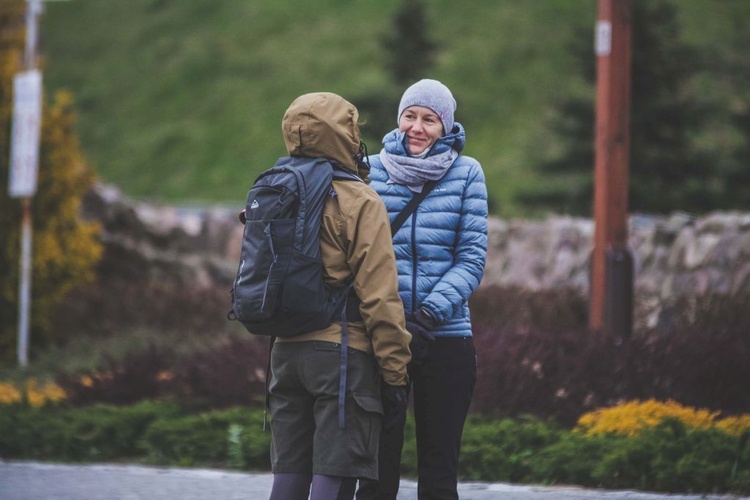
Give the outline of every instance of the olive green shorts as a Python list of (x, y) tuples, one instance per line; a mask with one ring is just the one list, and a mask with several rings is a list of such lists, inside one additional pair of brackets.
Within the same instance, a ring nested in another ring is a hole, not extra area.
[(382, 413), (382, 406), (379, 396), (380, 377), (373, 354), (348, 348), (347, 388), (345, 402), (345, 428), (339, 428), (338, 415), (338, 404), (340, 369), (340, 344), (322, 341), (278, 343), (273, 346), (271, 357), (271, 375), (269, 403), (272, 436), (271, 453), (272, 469), (274, 473), (301, 473), (373, 479), (377, 479), (377, 455)]

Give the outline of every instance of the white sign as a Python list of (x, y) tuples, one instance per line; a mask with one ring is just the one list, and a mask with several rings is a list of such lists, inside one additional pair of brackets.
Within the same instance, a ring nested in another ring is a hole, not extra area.
[(597, 56), (607, 56), (611, 53), (612, 35), (612, 26), (611, 21), (603, 20), (596, 23), (596, 28), (595, 51)]
[(14, 94), (9, 179), (9, 196), (14, 197), (26, 197), (33, 196), (36, 190), (38, 169), (42, 106), (42, 78), (40, 70), (30, 70), (16, 75), (14, 79)]

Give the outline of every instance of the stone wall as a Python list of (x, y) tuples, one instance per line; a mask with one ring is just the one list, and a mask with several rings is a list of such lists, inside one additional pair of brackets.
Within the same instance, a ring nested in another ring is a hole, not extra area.
[[(675, 213), (668, 217), (633, 215), (629, 220), (630, 250), (634, 260), (635, 293), (642, 315), (638, 320), (639, 326), (655, 326), (663, 309), (681, 295), (699, 296), (709, 293), (727, 294), (750, 293), (750, 214), (725, 212), (711, 214), (698, 218), (682, 213)], [(519, 285), (535, 289), (572, 286), (588, 294), (590, 255), (593, 244), (594, 223), (588, 219), (553, 216), (541, 221), (490, 219), (488, 263), (482, 285)]]
[[(111, 186), (97, 185), (85, 200), (84, 211), (87, 217), (101, 222), (106, 256), (99, 272), (178, 284), (182, 286), (230, 288), (236, 270), (243, 226), (237, 221), (237, 213), (241, 208), (159, 206), (127, 199)], [(630, 246), (634, 261), (635, 291), (641, 314), (637, 321), (637, 326), (654, 326), (666, 306), (679, 295), (701, 295), (710, 292), (725, 294), (750, 293), (750, 214), (723, 212), (697, 218), (680, 212), (667, 217), (635, 215), (630, 218)], [(584, 294), (588, 292), (588, 273), (594, 228), (590, 219), (551, 216), (543, 220), (505, 220), (491, 217), (489, 225), (489, 248), (486, 270), (482, 285), (519, 286), (535, 289), (574, 287)]]

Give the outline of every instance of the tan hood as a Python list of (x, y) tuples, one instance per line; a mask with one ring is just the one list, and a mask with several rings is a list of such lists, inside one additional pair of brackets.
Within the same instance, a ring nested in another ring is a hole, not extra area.
[(288, 154), (292, 156), (325, 157), (336, 161), (356, 172), (357, 170), (354, 158), (359, 149), (360, 141), (360, 132), (357, 124), (358, 112), (355, 106), (336, 94), (325, 92), (307, 94), (300, 96), (289, 106), (282, 120), (282, 130)]

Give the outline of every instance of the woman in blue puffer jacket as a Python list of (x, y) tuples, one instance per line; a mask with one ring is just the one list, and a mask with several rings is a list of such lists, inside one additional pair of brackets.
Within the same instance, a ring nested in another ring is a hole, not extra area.
[[(407, 318), (407, 328), (413, 336), (409, 373), (413, 390), (418, 458), (419, 499), (457, 499), (457, 474), (461, 437), (476, 378), (476, 353), (473, 342), (468, 300), (481, 281), (486, 260), (488, 211), (486, 185), (481, 165), (474, 159), (460, 154), (465, 144), (465, 133), (462, 125), (453, 121), (456, 103), (450, 90), (439, 81), (424, 79), (409, 87), (402, 96), (398, 111), (398, 127), (383, 138), (384, 150), (371, 158), (371, 185), (384, 201), (392, 221), (414, 195), (422, 190), (427, 182), (438, 181), (433, 189), (393, 236), (399, 276), (399, 290)], [(372, 498), (396, 498), (403, 436), (403, 422), (382, 430), (378, 482), (363, 482), (356, 497), (361, 500)]]

